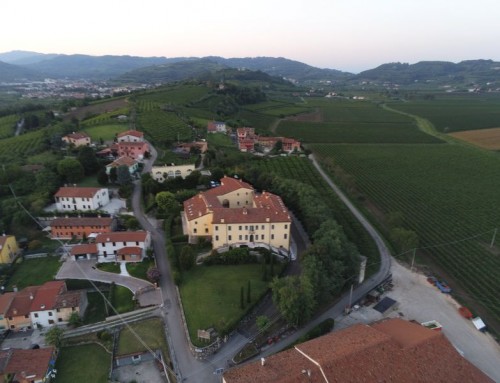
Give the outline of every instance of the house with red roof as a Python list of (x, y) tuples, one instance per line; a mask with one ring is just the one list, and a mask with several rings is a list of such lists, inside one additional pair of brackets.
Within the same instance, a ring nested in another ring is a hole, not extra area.
[(117, 135), (117, 142), (144, 142), (144, 133), (136, 130), (128, 130)]
[(62, 141), (69, 145), (73, 145), (76, 147), (85, 146), (89, 146), (91, 143), (91, 139), (89, 135), (84, 132), (74, 132), (72, 133), (62, 137)]
[(54, 369), (57, 355), (57, 351), (54, 347), (31, 349), (11, 349), (0, 351), (0, 379), (5, 382), (28, 383), (37, 383), (48, 382), (51, 375), (56, 374)]
[(87, 211), (98, 210), (110, 203), (109, 192), (107, 188), (81, 187), (75, 186), (71, 187), (64, 186), (59, 189), (54, 196), (57, 210), (62, 211)]
[(128, 170), (131, 175), (135, 173), (139, 170), (139, 164), (136, 160), (132, 158), (127, 156), (122, 156), (124, 157), (120, 157), (106, 166), (105, 169), (107, 175), (111, 174), (111, 169), (113, 168), (117, 168), (121, 166), (125, 166), (129, 169)]
[(129, 157), (135, 160), (141, 160), (145, 157), (145, 153), (149, 151), (149, 146), (147, 142), (131, 142), (123, 141), (119, 142), (113, 146), (113, 149), (116, 149), (117, 155), (120, 157), (125, 157), (123, 156)]
[(5, 331), (9, 329), (9, 325), (7, 317), (7, 313), (10, 306), (15, 295), (15, 292), (5, 292), (4, 294), (0, 295), (0, 334), (5, 332)]
[(207, 125), (207, 133), (222, 133), (226, 134), (227, 132), (227, 128), (225, 122), (215, 121), (209, 121)]
[(100, 234), (96, 237), (95, 242), (99, 262), (141, 262), (146, 256), (146, 252), (151, 244), (151, 234), (147, 231), (125, 231), (123, 232), (118, 232), (104, 233)]
[(458, 353), (454, 346), (447, 340), (443, 333), (430, 330), (418, 324), (397, 318), (380, 321), (370, 325), (358, 324), (320, 337), (255, 362), (236, 367), (224, 373), (222, 383), (306, 383), (339, 383), (384, 382), (403, 383), (426, 382), (430, 383), (439, 382), (462, 383), (462, 382), (493, 383), (491, 379)]
[(76, 239), (88, 238), (91, 234), (111, 232), (116, 227), (116, 222), (110, 217), (60, 217), (52, 220), (50, 224), (51, 236), (54, 239), (67, 239), (78, 238)]
[(274, 249), (290, 251), (290, 243), (291, 218), (287, 209), (280, 197), (269, 192), (257, 193), (250, 184), (235, 178), (224, 177), (221, 181), (219, 186), (201, 193), (185, 201), (182, 215), (184, 234), (188, 235), (191, 242), (195, 242), (201, 237), (211, 240), (213, 249), (225, 248), (229, 246), (252, 245), (266, 246)]

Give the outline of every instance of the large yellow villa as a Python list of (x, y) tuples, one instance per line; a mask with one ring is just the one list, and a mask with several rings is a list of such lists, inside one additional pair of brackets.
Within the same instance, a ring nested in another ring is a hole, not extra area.
[(279, 250), (289, 252), (290, 246), (291, 218), (287, 209), (280, 197), (268, 192), (257, 193), (250, 184), (234, 178), (224, 177), (221, 181), (219, 186), (200, 193), (184, 202), (184, 210), (182, 215), (184, 234), (188, 235), (190, 243), (196, 242), (198, 238), (203, 237), (211, 240), (213, 249), (245, 245), (252, 246), (264, 246)]

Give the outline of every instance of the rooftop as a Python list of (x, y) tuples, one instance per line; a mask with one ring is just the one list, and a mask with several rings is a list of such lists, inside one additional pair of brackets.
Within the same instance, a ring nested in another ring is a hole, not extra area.
[(84, 187), (78, 187), (74, 186), (72, 187), (61, 187), (55, 195), (55, 197), (79, 198), (92, 198), (101, 190), (104, 188)]
[(103, 233), (99, 234), (96, 238), (96, 243), (117, 242), (143, 242), (147, 239), (148, 232), (144, 231), (124, 231), (122, 232), (117, 232)]
[(28, 381), (41, 381), (45, 376), (51, 364), (51, 361), (54, 354), (54, 348), (50, 347), (49, 348), (31, 349), (23, 350), (25, 349), (12, 349), (6, 352), (10, 353), (10, 358), (8, 358), (7, 364), (2, 372), (5, 374), (15, 374), (14, 381), (21, 381), (27, 378)]
[(67, 218), (55, 218), (51, 223), (51, 227), (62, 226), (110, 226), (112, 222), (112, 218), (108, 217), (69, 217)]
[(120, 133), (117, 136), (118, 138), (130, 135), (135, 137), (142, 138), (144, 135), (144, 133), (136, 130), (127, 130), (127, 131)]

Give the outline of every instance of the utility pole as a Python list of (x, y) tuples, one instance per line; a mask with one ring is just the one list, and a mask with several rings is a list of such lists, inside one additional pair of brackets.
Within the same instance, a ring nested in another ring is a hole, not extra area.
[(350, 312), (352, 302), (353, 286), (353, 284), (351, 284), (349, 299), (349, 301), (348, 308)]
[(413, 269), (415, 258), (416, 252), (416, 248), (413, 249), (413, 253), (412, 260), (410, 270), (413, 271)]

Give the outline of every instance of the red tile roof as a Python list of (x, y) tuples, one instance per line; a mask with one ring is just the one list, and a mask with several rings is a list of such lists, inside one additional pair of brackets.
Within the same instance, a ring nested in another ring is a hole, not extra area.
[(13, 317), (29, 315), (31, 305), (37, 290), (38, 290), (39, 286), (29, 286), (20, 291), (16, 293), (6, 314), (7, 317)]
[(137, 161), (130, 157), (126, 156), (122, 156), (106, 166), (111, 167), (118, 167), (124, 165), (128, 166), (129, 167), (134, 165), (138, 162)]
[(273, 355), (265, 360), (264, 366), (259, 362), (251, 363), (231, 370), (224, 374), (224, 378), (227, 383), (268, 382), (325, 382), (324, 375), (330, 383), (387, 382), (402, 383), (425, 382), (494, 382), (461, 356), (449, 342), (442, 333), (433, 331), (416, 324), (398, 319), (390, 319), (370, 326), (359, 324), (298, 345), (293, 349)]
[(92, 198), (103, 188), (85, 187), (61, 187), (55, 195), (55, 197), (81, 198)]
[(91, 138), (84, 132), (76, 132), (69, 134), (63, 137), (67, 137), (69, 138), (78, 140), (80, 139)]
[(45, 376), (49, 368), (51, 359), (53, 358), (54, 352), (54, 348), (50, 347), (49, 348), (31, 349), (24, 350), (22, 349), (13, 349), (11, 355), (3, 372), (5, 374), (15, 374), (14, 381), (35, 381), (42, 380)]
[(1, 295), (0, 296), (0, 315), (5, 315), (9, 308), (16, 294), (15, 292), (7, 292)]
[(96, 244), (82, 244), (80, 245), (72, 246), (71, 253), (72, 256), (85, 254), (95, 254), (98, 252)]
[(35, 294), (30, 307), (30, 312), (35, 311), (54, 310), (56, 301), (58, 295), (66, 291), (66, 286), (64, 281), (50, 281), (52, 282), (47, 282), (43, 285), (39, 287)]
[(81, 226), (85, 227), (92, 226), (102, 226), (109, 227), (112, 223), (112, 218), (108, 217), (69, 217), (67, 218), (55, 218), (51, 223), (51, 227), (68, 226)]
[(79, 307), (81, 299), (82, 299), (82, 295), (86, 294), (86, 290), (72, 290), (74, 291), (69, 291), (65, 293), (58, 295), (54, 307), (55, 309), (59, 309), (69, 307)]
[(117, 255), (142, 255), (142, 249), (139, 247), (135, 247), (127, 246), (129, 247), (124, 247), (117, 250)]
[(102, 233), (97, 235), (96, 239), (96, 243), (117, 242), (143, 242), (147, 239), (148, 232), (144, 231), (123, 231), (125, 232), (120, 232)]
[(128, 135), (136, 137), (141, 138), (144, 136), (144, 133), (136, 130), (129, 130), (118, 134), (117, 136), (118, 138), (123, 137)]

